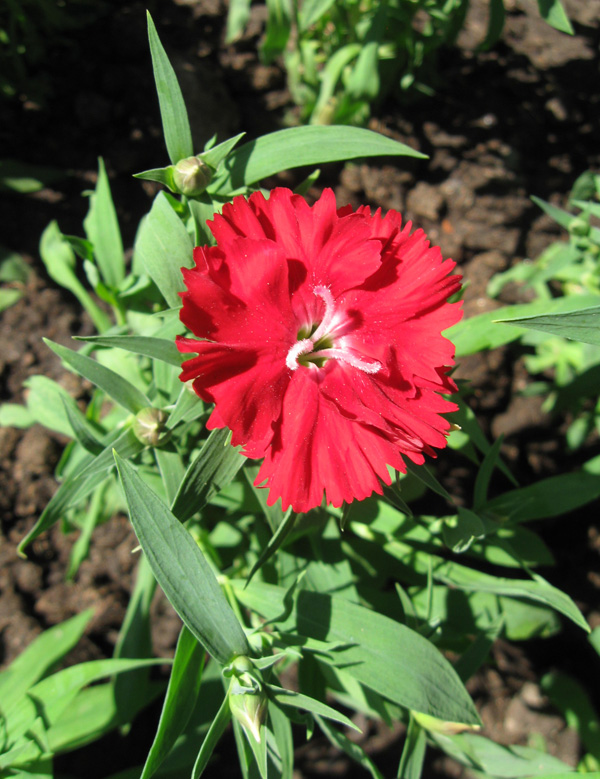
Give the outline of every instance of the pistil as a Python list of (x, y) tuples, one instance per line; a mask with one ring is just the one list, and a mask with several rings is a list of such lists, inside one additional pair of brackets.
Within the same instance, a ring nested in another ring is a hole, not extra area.
[[(378, 361), (369, 361), (364, 359), (352, 349), (343, 345), (341, 341), (336, 342), (336, 331), (343, 322), (343, 317), (336, 310), (334, 299), (330, 289), (320, 284), (313, 289), (314, 294), (322, 298), (325, 304), (325, 313), (320, 323), (308, 338), (302, 336), (290, 349), (286, 357), (286, 366), (292, 371), (297, 370), (300, 366), (319, 368), (323, 367), (328, 359), (336, 359), (366, 373), (373, 374), (378, 372), (382, 366)], [(307, 334), (305, 329), (302, 335)]]

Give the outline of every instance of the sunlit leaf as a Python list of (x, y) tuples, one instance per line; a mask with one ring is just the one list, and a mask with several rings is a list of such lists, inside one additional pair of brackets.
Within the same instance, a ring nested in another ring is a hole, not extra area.
[(179, 160), (194, 155), (192, 137), (186, 107), (175, 72), (159, 39), (153, 20), (147, 12), (148, 32), (154, 75), (159, 102), (164, 136), (170, 160), (175, 165)]
[(190, 534), (149, 487), (144, 483), (131, 465), (115, 454), (115, 459), (130, 511), (131, 520), (143, 550), (158, 582), (176, 611), (192, 633), (215, 659), (224, 664), (229, 662), (234, 656), (250, 654), (250, 648), (240, 625), (218, 584), (215, 575), (198, 546)]

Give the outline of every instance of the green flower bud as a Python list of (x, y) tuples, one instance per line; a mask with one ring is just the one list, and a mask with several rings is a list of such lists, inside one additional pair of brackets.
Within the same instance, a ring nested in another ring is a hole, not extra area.
[(169, 416), (164, 410), (151, 407), (147, 407), (137, 413), (133, 426), (134, 433), (140, 442), (155, 447), (161, 446), (166, 443), (172, 432), (164, 427)]
[(467, 731), (477, 731), (481, 729), (481, 725), (475, 724), (469, 724), (457, 722), (445, 721), (420, 712), (412, 711), (411, 714), (419, 725), (423, 728), (431, 732), (451, 735)]
[(589, 235), (590, 230), (590, 226), (589, 221), (583, 218), (578, 217), (573, 220), (569, 225), (568, 229), (570, 234), (574, 236), (581, 237), (585, 237)]
[(244, 692), (236, 685), (230, 689), (228, 697), (229, 705), (231, 713), (244, 729), (248, 735), (250, 733), (258, 744), (261, 740), (260, 729), (265, 720), (267, 711), (267, 702), (266, 695), (262, 692)]
[(175, 166), (173, 170), (173, 179), (175, 186), (180, 193), (187, 196), (192, 197), (199, 195), (206, 189), (212, 178), (212, 169), (199, 157), (193, 156), (179, 161)]

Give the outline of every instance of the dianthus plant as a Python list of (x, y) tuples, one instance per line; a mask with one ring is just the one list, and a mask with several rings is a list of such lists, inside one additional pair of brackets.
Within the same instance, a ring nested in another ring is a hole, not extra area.
[[(357, 717), (404, 723), (397, 776), (420, 777), (428, 745), (442, 749), (469, 768), (491, 777), (517, 757), (476, 733), (481, 721), (464, 683), (485, 660), (497, 635), (509, 640), (553, 634), (558, 628), (557, 612), (588, 628), (575, 604), (531, 569), (549, 562), (544, 543), (521, 523), (548, 515), (598, 494), (581, 473), (575, 490), (547, 481), (488, 497), (489, 480), (499, 471), (511, 480), (497, 444), (490, 445), (451, 377), (456, 356), (493, 327), (489, 321), (478, 329), (461, 319), (460, 280), (453, 263), (397, 213), (337, 203), (332, 189), (317, 190), (313, 173), (295, 189), (261, 190), (260, 181), (288, 168), (376, 156), (419, 155), (404, 145), (364, 129), (331, 126), (289, 128), (239, 146), (241, 135), (195, 153), (183, 97), (150, 19), (150, 43), (170, 164), (138, 174), (164, 185), (139, 229), (130, 268), (127, 264), (103, 164), (85, 223), (86, 240), (64, 237), (53, 223), (42, 237), (41, 255), (52, 278), (76, 294), (98, 330), (77, 350), (47, 342), (65, 364), (95, 387), (84, 412), (59, 385), (42, 376), (29, 379), (27, 407), (2, 407), (3, 422), (44, 424), (72, 438), (57, 468), (61, 485), (21, 545), (22, 550), (59, 520), (67, 530), (80, 530), (67, 575), (75, 578), (96, 524), (121, 511), (128, 513), (137, 538), (130, 551), (140, 556), (136, 585), (110, 663), (66, 670), (39, 681), (85, 629), (86, 614), (31, 649), (1, 681), (3, 729), (0, 771), (51, 776), (53, 755), (128, 723), (158, 692), (146, 669), (152, 661), (150, 606), (157, 582), (183, 621), (160, 720), (145, 763), (118, 776), (201, 777), (231, 721), (243, 776), (292, 778), (294, 770), (293, 725), (316, 731), (377, 778), (382, 776), (373, 759), (345, 729), (357, 729)], [(458, 504), (430, 470), (437, 457), (464, 457), (473, 477), (473, 499)], [(558, 760), (532, 749), (518, 754), (520, 777), (563, 771)], [(102, 306), (95, 301), (74, 271), (77, 255)], [(501, 566), (523, 569), (524, 577), (496, 575)], [(106, 685), (82, 689), (105, 674), (120, 674)]]

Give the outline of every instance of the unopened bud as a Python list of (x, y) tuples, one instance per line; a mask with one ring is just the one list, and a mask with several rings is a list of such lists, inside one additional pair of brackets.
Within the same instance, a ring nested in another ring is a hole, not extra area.
[(180, 160), (173, 169), (173, 181), (178, 191), (182, 194), (191, 197), (199, 195), (206, 189), (212, 178), (212, 170), (201, 158), (194, 156)]
[(432, 716), (419, 712), (411, 711), (412, 715), (419, 725), (426, 730), (448, 735), (456, 734), (467, 731), (476, 731), (481, 729), (481, 725), (477, 724), (469, 724), (442, 720)]
[(583, 218), (575, 218), (568, 226), (569, 233), (574, 236), (581, 237), (585, 237), (589, 235), (590, 231), (590, 226), (589, 221)]
[(163, 445), (170, 438), (171, 431), (165, 428), (168, 415), (164, 410), (151, 407), (147, 407), (138, 412), (133, 425), (133, 429), (136, 436), (142, 443), (155, 447)]
[(260, 729), (265, 720), (267, 709), (267, 700), (264, 692), (244, 692), (235, 685), (235, 689), (230, 689), (228, 699), (231, 713), (244, 729), (247, 733), (251, 734), (257, 743), (260, 743), (261, 739)]

